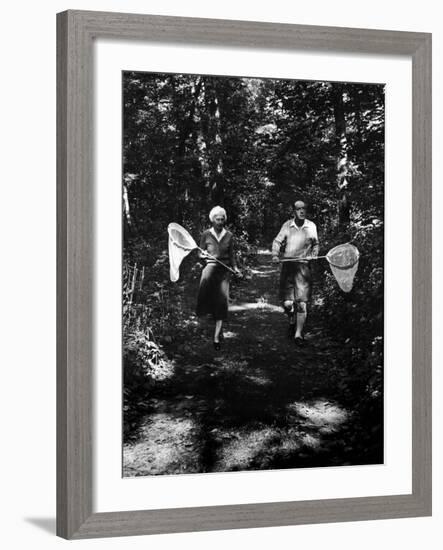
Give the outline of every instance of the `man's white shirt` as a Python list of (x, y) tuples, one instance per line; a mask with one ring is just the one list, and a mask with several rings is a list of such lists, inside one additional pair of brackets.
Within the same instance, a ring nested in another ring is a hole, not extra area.
[(312, 254), (312, 250), (314, 246), (318, 245), (318, 238), (316, 224), (305, 218), (303, 225), (299, 226), (295, 223), (294, 219), (290, 219), (283, 224), (279, 233), (273, 243), (273, 255), (278, 255), (281, 246), (285, 241), (286, 244), (283, 257), (308, 257)]

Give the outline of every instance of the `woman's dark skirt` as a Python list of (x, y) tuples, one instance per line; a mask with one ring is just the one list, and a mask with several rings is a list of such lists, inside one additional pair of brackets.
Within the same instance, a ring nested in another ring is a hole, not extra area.
[(203, 316), (207, 314), (211, 314), (215, 320), (224, 320), (227, 318), (229, 293), (229, 280), (230, 282), (229, 272), (221, 265), (213, 263), (208, 263), (204, 268), (201, 275), (200, 284), (198, 294), (196, 312), (197, 316)]

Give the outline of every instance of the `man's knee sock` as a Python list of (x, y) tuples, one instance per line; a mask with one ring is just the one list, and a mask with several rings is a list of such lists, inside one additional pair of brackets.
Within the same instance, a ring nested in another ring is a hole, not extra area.
[(294, 305), (292, 301), (285, 301), (284, 304), (284, 308), (285, 312), (288, 316), (289, 322), (291, 324), (295, 324), (295, 322)]
[(295, 337), (302, 337), (303, 333), (303, 329), (307, 316), (307, 310), (306, 303), (304, 302), (297, 302), (297, 323)]

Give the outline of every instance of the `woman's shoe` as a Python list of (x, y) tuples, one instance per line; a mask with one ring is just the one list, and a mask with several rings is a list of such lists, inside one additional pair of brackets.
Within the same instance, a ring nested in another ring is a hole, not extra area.
[(220, 342), (215, 342), (214, 340), (213, 345), (215, 350), (218, 351), (221, 349), (221, 345)]

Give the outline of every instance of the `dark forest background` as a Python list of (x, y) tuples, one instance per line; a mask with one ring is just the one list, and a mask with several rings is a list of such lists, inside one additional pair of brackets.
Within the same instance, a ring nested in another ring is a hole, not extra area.
[(371, 413), (382, 415), (384, 183), (384, 85), (369, 84), (125, 72), (123, 76), (123, 194), (124, 254), (123, 293), (125, 396), (125, 433), (130, 437), (149, 396), (164, 380), (172, 377), (174, 354), (184, 346), (192, 328), (186, 308), (190, 288), (198, 281), (200, 268), (193, 253), (184, 261), (179, 284), (169, 282), (166, 227), (172, 221), (182, 224), (197, 240), (202, 230), (208, 227), (208, 212), (215, 205), (224, 206), (228, 213), (228, 226), (236, 236), (239, 261), (247, 280), (260, 248), (269, 248), (282, 223), (292, 216), (293, 201), (300, 198), (308, 203), (308, 217), (317, 224), (322, 255), (337, 244), (350, 241), (360, 249), (361, 259), (353, 291), (347, 296), (339, 290), (325, 262), (315, 266), (317, 304), (321, 304), (321, 319), (328, 337), (340, 344), (339, 364), (346, 363), (346, 374), (353, 379), (344, 392)]
[(197, 233), (207, 225), (207, 213), (216, 203), (226, 207), (233, 230), (249, 245), (268, 245), (278, 231), (282, 221), (292, 214), (291, 207), (295, 197), (304, 197), (310, 203), (310, 214), (325, 237), (340, 230), (355, 239), (361, 227), (383, 218), (384, 168), (384, 87), (380, 85), (162, 74), (124, 73), (124, 176), (125, 250), (130, 254), (138, 238), (164, 234), (164, 226), (172, 219)]

